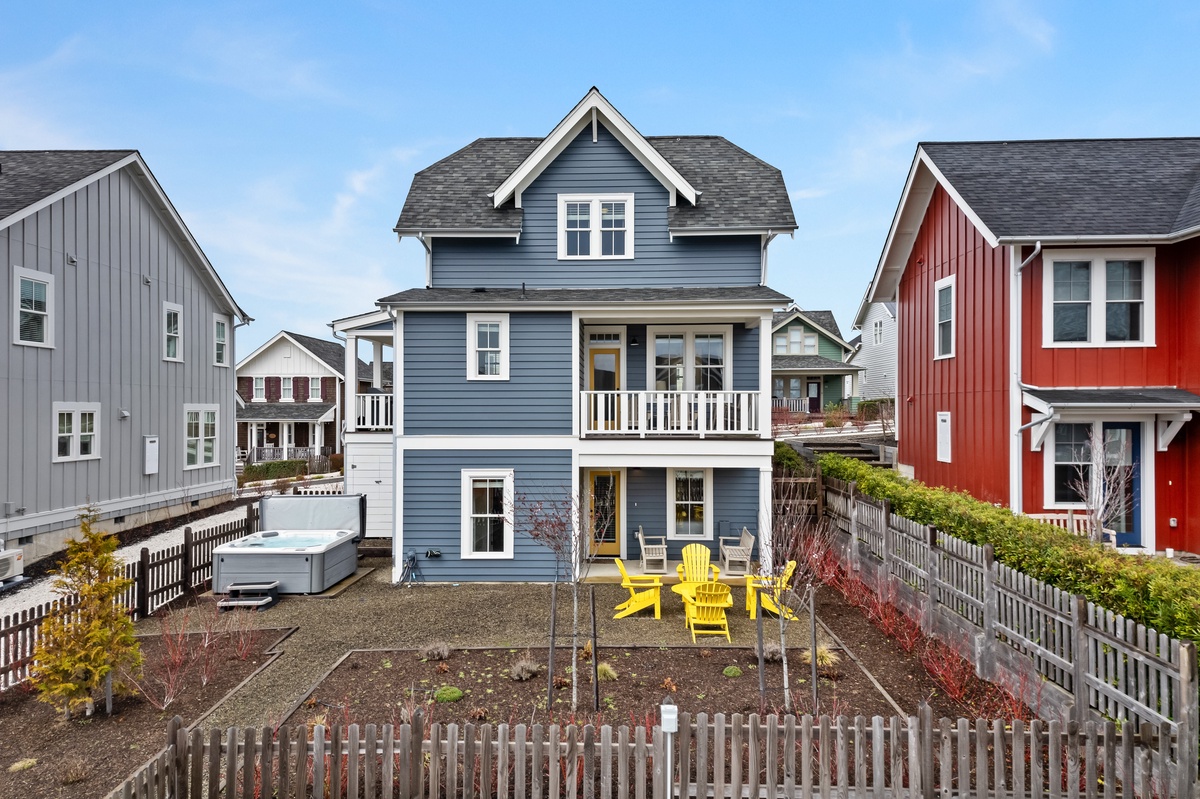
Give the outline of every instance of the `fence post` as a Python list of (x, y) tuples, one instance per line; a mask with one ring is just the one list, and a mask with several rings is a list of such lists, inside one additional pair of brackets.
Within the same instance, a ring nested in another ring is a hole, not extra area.
[(997, 667), (994, 661), (996, 636), (996, 604), (995, 590), (996, 564), (993, 545), (985, 544), (983, 548), (984, 559), (983, 568), (983, 588), (982, 592), (983, 602), (982, 630), (976, 637), (976, 675), (982, 679), (992, 680)]
[(852, 570), (857, 573), (861, 573), (861, 566), (858, 542), (858, 511), (856, 499), (856, 482), (852, 481), (848, 483), (848, 508), (850, 519), (850, 560)]
[(895, 589), (893, 571), (894, 554), (893, 549), (893, 539), (891, 525), (891, 501), (883, 500), (881, 533), (883, 538), (883, 544), (882, 548), (884, 580), (880, 586), (881, 595), (894, 597)]
[(1071, 603), (1072, 617), (1071, 627), (1072, 641), (1071, 657), (1073, 670), (1072, 687), (1074, 702), (1072, 713), (1072, 720), (1083, 723), (1088, 716), (1089, 706), (1086, 683), (1087, 667), (1087, 646), (1085, 630), (1087, 619), (1085, 597), (1073, 594)]
[(245, 535), (249, 535), (256, 532), (256, 522), (257, 522), (255, 505), (251, 503), (246, 506), (246, 514), (244, 532)]
[(150, 552), (148, 548), (144, 547), (140, 551), (139, 564), (135, 580), (136, 598), (136, 610), (139, 618), (145, 618), (149, 616), (149, 582)]
[(1197, 685), (1197, 671), (1196, 644), (1191, 641), (1182, 641), (1180, 645), (1180, 718), (1178, 722), (1178, 757), (1180, 765), (1180, 795), (1196, 795), (1193, 791), (1197, 777), (1197, 759), (1200, 755), (1197, 751), (1200, 733), (1197, 727), (1200, 696)]
[(190, 590), (193, 586), (192, 580), (193, 574), (193, 531), (191, 526), (185, 526), (183, 534), (183, 543), (181, 567), (181, 572), (182, 590), (186, 592)]
[(927, 592), (922, 620), (922, 630), (927, 637), (933, 635), (935, 631), (940, 577), (941, 556), (937, 541), (937, 529), (931, 525), (926, 527), (927, 539), (926, 569), (927, 575)]

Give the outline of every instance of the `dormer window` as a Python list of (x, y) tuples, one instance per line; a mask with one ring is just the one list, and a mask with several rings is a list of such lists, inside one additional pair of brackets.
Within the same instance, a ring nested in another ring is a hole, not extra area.
[(633, 224), (634, 198), (632, 194), (595, 196), (587, 195), (559, 195), (558, 224), (559, 235), (558, 259), (628, 259), (633, 257), (633, 238), (630, 234)]

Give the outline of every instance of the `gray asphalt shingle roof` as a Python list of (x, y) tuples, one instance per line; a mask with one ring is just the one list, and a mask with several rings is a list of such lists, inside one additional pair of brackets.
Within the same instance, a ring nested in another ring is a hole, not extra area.
[[(310, 352), (338, 374), (342, 374), (345, 367), (345, 349), (343, 344), (288, 331), (282, 331)], [(367, 364), (360, 357), (357, 361), (358, 376), (366, 374), (369, 381), (370, 370)]]
[(772, 359), (772, 371), (837, 370), (846, 372), (861, 371), (866, 368), (816, 355), (774, 355)]
[(734, 286), (730, 287), (677, 287), (522, 289), (490, 288), (483, 291), (463, 288), (414, 288), (385, 297), (377, 301), (382, 305), (481, 305), (556, 304), (571, 305), (605, 303), (621, 303), (758, 302), (776, 305), (789, 302), (789, 298), (766, 286)]
[(1128, 139), (968, 142), (928, 142), (920, 145), (971, 209), (997, 237), (1148, 235), (1168, 235), (1200, 225), (1200, 138)]
[(1036, 397), (1055, 407), (1087, 405), (1106, 406), (1141, 405), (1178, 405), (1193, 408), (1200, 407), (1200, 396), (1185, 390), (1171, 387), (1133, 388), (1057, 389), (1026, 389), (1027, 393)]
[(246, 403), (244, 407), (238, 407), (236, 415), (238, 421), (277, 421), (314, 422), (318, 420), (334, 407), (332, 403), (288, 402), (278, 402), (260, 403)]
[(785, 322), (798, 312), (828, 332), (834, 334), (839, 338), (843, 338), (840, 328), (832, 312), (827, 310), (794, 310), (775, 312), (773, 316), (773, 326), (777, 326)]
[[(703, 194), (695, 207), (681, 200), (677, 206), (668, 210), (668, 226), (675, 231), (690, 228), (770, 228), (789, 231), (797, 226), (781, 172), (719, 136), (661, 136), (646, 139), (689, 182)], [(523, 212), (511, 201), (496, 209), (489, 195), (531, 154), (541, 138), (481, 138), (416, 174), (395, 228), (402, 230), (471, 229), (506, 230), (521, 229)]]
[(95, 173), (132, 154), (135, 150), (53, 150), (49, 151), (0, 151), (0, 220), (5, 218)]

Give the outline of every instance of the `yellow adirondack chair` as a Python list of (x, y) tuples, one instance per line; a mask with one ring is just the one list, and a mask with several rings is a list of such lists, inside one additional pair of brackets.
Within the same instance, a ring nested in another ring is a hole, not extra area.
[[(716, 582), (719, 576), (720, 570), (717, 566), (711, 563), (711, 551), (707, 546), (694, 542), (684, 547), (682, 553), (683, 562), (677, 566), (677, 572), (680, 582), (671, 586), (671, 590), (682, 597), (687, 611), (687, 602), (695, 597), (696, 588)], [(729, 596), (729, 606), (732, 606), (732, 598)], [(688, 617), (685, 612), (685, 625)]]
[(733, 604), (729, 586), (714, 581), (697, 585), (693, 597), (685, 597), (687, 623), (695, 644), (697, 634), (723, 635), (731, 642), (726, 613), (726, 609)]
[(794, 621), (798, 618), (790, 609), (781, 603), (782, 594), (788, 589), (797, 566), (796, 561), (788, 561), (782, 574), (777, 576), (767, 575), (746, 575), (746, 607), (751, 619), (756, 619), (757, 611), (756, 593), (762, 592), (762, 606), (765, 611), (778, 615), (782, 612), (786, 619)]
[(641, 610), (653, 607), (655, 619), (661, 619), (660, 600), (661, 579), (656, 576), (632, 576), (628, 574), (622, 562), (618, 557), (615, 562), (622, 577), (622, 586), (630, 591), (630, 598), (616, 606), (616, 613), (613, 618), (618, 619), (626, 617)]

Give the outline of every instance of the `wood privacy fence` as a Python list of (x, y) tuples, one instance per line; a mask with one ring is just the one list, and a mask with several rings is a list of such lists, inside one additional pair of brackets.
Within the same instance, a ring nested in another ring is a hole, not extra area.
[[(248, 504), (245, 519), (197, 531), (185, 526), (183, 543), (152, 552), (143, 546), (139, 558), (125, 565), (125, 576), (133, 581), (121, 602), (134, 619), (146, 617), (188, 591), (206, 586), (212, 579), (212, 551), (217, 546), (256, 531), (258, 520), (257, 507)], [(35, 605), (28, 609), (0, 617), (0, 690), (4, 690), (28, 679), (33, 655), (44, 619), (62, 607), (73, 606), (78, 598), (73, 596)]]
[(974, 664), (978, 675), (1010, 690), (1042, 717), (1077, 721), (1113, 719), (1123, 724), (1165, 726), (1178, 743), (1170, 759), (1185, 766), (1188, 784), (1196, 778), (1197, 744), (1199, 737), (1196, 644), (1177, 640), (1124, 618), (1080, 596), (1069, 594), (997, 562), (990, 545), (980, 547), (892, 513), (888, 502), (875, 500), (857, 492), (854, 484), (825, 478), (826, 508), (839, 530), (847, 565), (882, 595), (921, 623), (924, 632), (945, 642)]
[(183, 729), (177, 716), (168, 729), (168, 746), (111, 795), (119, 799), (251, 797), (365, 799), (660, 799), (695, 797), (767, 799), (932, 799), (943, 797), (1042, 799), (1189, 799), (1194, 793), (1169, 765), (1170, 730), (1106, 723), (934, 720), (925, 707), (921, 716), (880, 718), (766, 716), (680, 714), (679, 731), (670, 742), (659, 726), (611, 727), (508, 724), (423, 724), (419, 712), (412, 725), (366, 725), (194, 730)]

